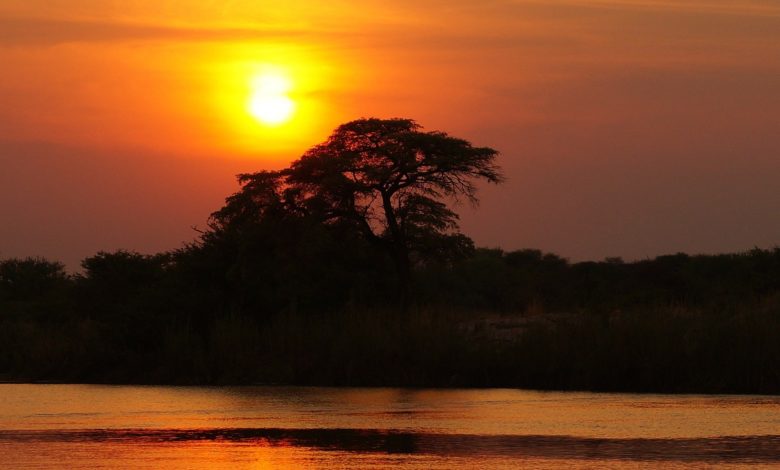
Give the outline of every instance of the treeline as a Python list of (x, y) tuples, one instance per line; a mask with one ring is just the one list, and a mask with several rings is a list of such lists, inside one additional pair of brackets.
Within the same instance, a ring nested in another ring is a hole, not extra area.
[[(396, 304), (392, 268), (356, 256), (360, 249), (334, 241), (332, 264), (313, 261), (314, 250), (300, 254), (311, 262), (288, 265), (275, 257), (276, 247), (250, 260), (243, 253), (231, 258), (201, 243), (177, 251), (153, 256), (123, 251), (100, 253), (83, 261), (81, 273), (69, 276), (61, 264), (37, 258), (0, 260), (0, 374), (7, 379), (135, 383), (282, 383), (340, 385), (507, 386), (568, 389), (780, 393), (780, 248), (725, 255), (674, 255), (633, 262), (614, 260), (575, 263), (535, 250), (505, 251), (481, 248), (454, 262), (418, 266), (414, 272), (414, 304), (403, 312)], [(336, 246), (353, 255), (351, 259), (335, 255)]]
[(153, 383), (282, 383), (335, 385), (512, 386), (571, 389), (742, 392), (780, 392), (780, 249), (714, 256), (676, 255), (629, 263), (616, 259), (578, 264), (534, 250), (513, 251), (475, 249), (472, 240), (458, 230), (458, 215), (447, 205), (456, 199), (476, 202), (477, 183), (499, 183), (504, 179), (495, 163), (498, 152), (437, 131), (426, 132), (411, 119), (362, 119), (339, 126), (329, 138), (283, 169), (239, 175), (240, 190), (226, 199), (196, 241), (172, 252), (150, 255), (124, 251), (101, 253), (84, 260), (79, 274), (68, 275), (61, 264), (41, 259), (11, 259), (0, 262), (0, 374), (11, 380), (44, 380)]
[(481, 249), (473, 256), (445, 269), (425, 269), (421, 277), (426, 287), (419, 294), (437, 303), (452, 301), (454, 305), (470, 308), (504, 311), (523, 311), (533, 303), (548, 311), (610, 311), (674, 305), (701, 308), (741, 305), (764, 298), (780, 291), (780, 247), (772, 250), (755, 249), (744, 253), (692, 256), (682, 253), (627, 263), (619, 258), (608, 258), (604, 261), (571, 263), (561, 257), (536, 250), (505, 252), (499, 249)]

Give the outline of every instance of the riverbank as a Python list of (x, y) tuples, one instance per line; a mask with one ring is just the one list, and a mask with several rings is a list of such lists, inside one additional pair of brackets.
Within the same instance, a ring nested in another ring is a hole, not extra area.
[(419, 265), (414, 273), (411, 308), (400, 308), (393, 276), (379, 264), (364, 265), (358, 273), (329, 264), (307, 265), (314, 271), (285, 270), (265, 259), (260, 265), (238, 255), (209, 257), (196, 249), (151, 256), (128, 252), (101, 253), (84, 261), (85, 273), (69, 276), (58, 263), (37, 259), (0, 261), (0, 376), (7, 380), (83, 383), (168, 384), (275, 384), (349, 386), (458, 387), (510, 387), (536, 389), (683, 393), (780, 393), (780, 249), (720, 255), (673, 255), (632, 262), (615, 259), (576, 263), (534, 250), (479, 249), (457, 261)]
[(510, 387), (540, 389), (638, 392), (780, 394), (780, 344), (776, 341), (780, 327), (780, 297), (769, 297), (755, 303), (711, 310), (670, 306), (627, 311), (559, 313), (531, 309), (515, 314), (420, 309), (402, 315), (392, 311), (350, 311), (326, 315), (285, 314), (263, 323), (240, 316), (218, 319), (205, 336), (184, 324), (169, 324), (141, 347), (106, 333), (99, 321), (91, 319), (47, 325), (5, 321), (1, 328), (3, 380), (141, 384), (279, 384), (339, 386), (468, 387)]

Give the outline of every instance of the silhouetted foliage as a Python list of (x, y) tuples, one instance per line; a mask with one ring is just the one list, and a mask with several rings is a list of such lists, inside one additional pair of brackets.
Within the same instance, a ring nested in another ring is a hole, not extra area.
[[(494, 164), (495, 152), (437, 132), (422, 132), (412, 120), (366, 120), (349, 122), (286, 169), (240, 175), (241, 186), (210, 219), (208, 228), (196, 242), (169, 253), (147, 255), (129, 251), (101, 252), (84, 260), (81, 273), (67, 276), (61, 264), (38, 258), (0, 260), (0, 379), (156, 383), (274, 383), (340, 385), (483, 386), (642, 391), (780, 393), (780, 248), (719, 255), (677, 254), (630, 262), (617, 258), (576, 263), (540, 250), (477, 249), (458, 229), (456, 215), (446, 204), (456, 198), (474, 200), (476, 181), (499, 182), (501, 178)], [(400, 306), (408, 288), (414, 303)]]
[[(221, 240), (233, 231), (211, 233), (209, 241), (165, 255), (143, 255), (132, 252), (101, 253), (84, 261), (85, 272), (67, 278), (59, 264), (38, 259), (0, 261), (3, 271), (0, 305), (0, 377), (101, 382), (240, 383), (260, 382), (341, 385), (514, 386), (539, 388), (695, 392), (780, 392), (780, 249), (721, 255), (674, 255), (633, 262), (572, 262), (535, 250), (480, 249), (455, 263), (417, 265), (415, 288), (418, 305), (402, 317), (372, 296), (376, 285), (351, 271), (349, 264), (322, 264), (328, 249), (339, 255), (345, 251), (329, 225), (323, 233), (294, 225), (274, 239), (271, 231), (236, 240)], [(286, 253), (287, 243), (308, 245), (297, 259)], [(295, 295), (301, 308), (291, 310), (288, 296)], [(281, 309), (255, 315), (252, 307)], [(294, 265), (314, 253), (318, 261)], [(229, 255), (235, 249), (244, 251), (238, 256)], [(297, 286), (283, 284), (299, 278)]]
[(11, 259), (0, 261), (0, 300), (11, 301), (21, 301), (35, 299), (48, 295), (54, 290), (62, 288), (68, 279), (62, 264), (57, 262), (51, 262), (41, 258), (26, 258), (24, 259)]
[(165, 269), (170, 257), (166, 254), (154, 255), (144, 255), (134, 252), (120, 250), (115, 252), (100, 252), (94, 256), (85, 259), (82, 263), (83, 275), (79, 276), (79, 281), (97, 294), (116, 300), (132, 295), (143, 289), (153, 286), (162, 281), (165, 276)]
[(203, 239), (207, 242), (225, 232), (239, 233), (265, 226), (294, 245), (290, 247), (275, 247), (277, 253), (295, 252), (301, 245), (295, 234), (314, 229), (337, 234), (341, 241), (359, 239), (388, 254), (395, 269), (398, 296), (402, 304), (407, 303), (413, 265), (434, 261), (450, 261), (469, 253), (474, 248), (471, 240), (458, 231), (457, 216), (443, 200), (463, 198), (476, 203), (476, 180), (498, 183), (502, 178), (494, 161), (498, 152), (489, 148), (477, 147), (441, 132), (424, 132), (414, 121), (407, 119), (362, 119), (339, 126), (325, 143), (315, 146), (285, 169), (273, 172), (265, 171), (239, 176), (242, 190), (228, 199), (225, 207), (212, 216), (211, 232)]

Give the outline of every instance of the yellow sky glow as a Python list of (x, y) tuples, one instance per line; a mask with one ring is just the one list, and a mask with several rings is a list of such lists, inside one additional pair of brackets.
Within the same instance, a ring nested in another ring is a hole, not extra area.
[(214, 119), (208, 124), (212, 127), (203, 131), (215, 133), (214, 140), (223, 144), (228, 150), (242, 154), (295, 152), (300, 153), (313, 143), (325, 137), (333, 125), (333, 117), (340, 114), (326, 98), (327, 90), (332, 90), (333, 74), (329, 64), (296, 46), (280, 45), (254, 49), (263, 51), (242, 54), (241, 48), (231, 51), (232, 57), (210, 66), (208, 77), (204, 83), (210, 90), (207, 103), (192, 103), (202, 109), (210, 109)]

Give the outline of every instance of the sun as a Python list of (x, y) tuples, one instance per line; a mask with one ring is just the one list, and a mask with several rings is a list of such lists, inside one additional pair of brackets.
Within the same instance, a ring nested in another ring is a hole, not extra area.
[(213, 67), (209, 67), (207, 77), (211, 93), (209, 97), (212, 114), (206, 114), (208, 129), (217, 132), (213, 140), (233, 152), (253, 158), (261, 154), (265, 158), (281, 159), (305, 150), (313, 142), (319, 141), (328, 135), (336, 119), (326, 100), (326, 85), (333, 82), (333, 65), (290, 46), (278, 49), (270, 48), (259, 52), (255, 48), (231, 50), (235, 57), (215, 61)]
[(265, 71), (253, 78), (251, 84), (251, 92), (247, 106), (248, 113), (262, 123), (273, 126), (282, 124), (290, 120), (295, 111), (295, 102), (290, 98), (289, 94), (292, 88), (292, 82), (287, 76), (277, 71)]

